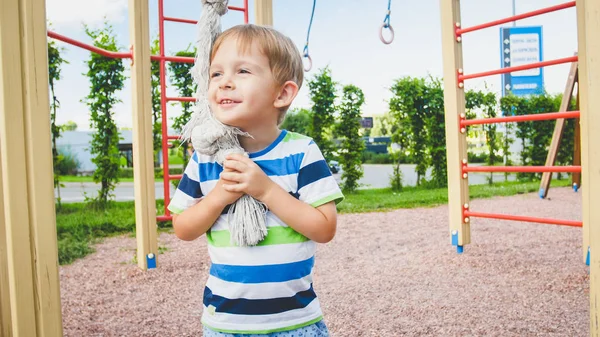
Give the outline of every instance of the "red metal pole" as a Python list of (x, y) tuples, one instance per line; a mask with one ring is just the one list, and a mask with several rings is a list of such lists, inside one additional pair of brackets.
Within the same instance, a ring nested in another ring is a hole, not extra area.
[(563, 173), (568, 172), (574, 172), (576, 173), (581, 172), (581, 166), (469, 166), (463, 165), (463, 172), (526, 172), (530, 173), (553, 172), (559, 172)]
[[(228, 6), (228, 10), (239, 11), (244, 12), (244, 19), (245, 23), (248, 23), (248, 0), (244, 0), (244, 7)], [(168, 21), (175, 22), (192, 24), (196, 24), (199, 22), (196, 20), (179, 18), (164, 16), (164, 21)]]
[(543, 67), (560, 64), (567, 63), (578, 62), (578, 57), (576, 56), (569, 57), (547, 61), (540, 62), (534, 63), (518, 66), (508, 67), (496, 70), (466, 75), (458, 75), (458, 82), (463, 82), (464, 80), (483, 77), (500, 74)]
[(547, 224), (562, 225), (576, 227), (582, 227), (582, 222), (578, 221), (555, 219), (534, 217), (511, 215), (490, 213), (474, 212), (466, 210), (462, 213), (467, 217), (473, 217), (506, 220), (519, 221), (540, 223)]
[(172, 216), (162, 215), (161, 216), (157, 216), (157, 221), (170, 221), (172, 218)]
[(159, 61), (163, 60), (171, 62), (188, 63), (194, 63), (194, 58), (192, 57), (185, 57), (171, 56), (151, 55), (151, 60), (155, 61)]
[(75, 40), (48, 30), (47, 35), (48, 37), (62, 41), (70, 44), (87, 50), (101, 55), (106, 57), (115, 58), (126, 59), (130, 59), (133, 57), (131, 52), (116, 52), (110, 51), (77, 41)]
[(162, 151), (163, 173), (164, 213), (170, 220), (170, 212), (167, 207), (170, 200), (170, 192), (169, 169), (168, 140), (167, 109), (166, 90), (165, 67), (165, 51), (164, 16), (164, 0), (158, 0), (159, 28), (159, 34), (160, 64), (160, 85), (162, 133)]
[(170, 17), (165, 16), (164, 19), (166, 21), (176, 22), (193, 24), (197, 24), (197, 20), (185, 19), (180, 18)]
[(197, 100), (193, 97), (166, 97), (166, 100), (169, 101), (190, 102), (194, 102)]
[(580, 111), (569, 111), (567, 112), (558, 112), (538, 114), (533, 115), (511, 116), (506, 117), (486, 118), (468, 120), (462, 119), (460, 122), (461, 127), (472, 125), (515, 122), (535, 121), (548, 120), (559, 119), (580, 118)]
[(456, 37), (466, 33), (483, 29), (499, 25), (510, 22), (517, 21), (522, 19), (540, 15), (576, 6), (576, 1), (569, 2), (529, 12), (490, 22), (462, 29), (458, 28), (456, 30)]

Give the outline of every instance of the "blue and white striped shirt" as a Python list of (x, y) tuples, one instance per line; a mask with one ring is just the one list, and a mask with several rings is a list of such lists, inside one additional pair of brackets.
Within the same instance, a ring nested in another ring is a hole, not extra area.
[[(322, 318), (322, 312), (312, 282), (312, 272), (316, 247), (315, 243), (286, 225), (273, 213), (267, 212), (268, 235), (257, 246), (241, 247), (231, 245), (227, 222), (226, 208), (206, 235), (208, 243), (208, 250), (212, 264), (204, 293), (202, 322), (206, 326), (218, 331), (233, 333), (263, 333), (290, 330), (315, 323)], [(331, 201), (340, 202), (344, 197), (316, 143), (308, 137), (283, 130), (278, 137), (267, 149), (248, 155), (275, 182), (294, 197), (315, 207)], [(168, 207), (171, 212), (178, 214), (197, 203), (213, 189), (223, 168), (212, 157), (194, 153)]]

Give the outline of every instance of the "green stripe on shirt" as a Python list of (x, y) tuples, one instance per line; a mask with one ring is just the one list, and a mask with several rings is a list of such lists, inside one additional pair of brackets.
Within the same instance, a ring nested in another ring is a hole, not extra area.
[(344, 196), (342, 192), (337, 192), (333, 194), (320, 199), (312, 203), (311, 202), (311, 206), (316, 207), (320, 206), (334, 200), (336, 205), (340, 203), (344, 198)]
[[(290, 227), (275, 226), (275, 227), (268, 227), (268, 233), (264, 240), (258, 243), (257, 246), (276, 245), (281, 244), (300, 243), (310, 240), (303, 235), (297, 232)], [(227, 230), (212, 231), (212, 230), (206, 233), (208, 244), (215, 247), (233, 247), (236, 246), (230, 243), (230, 232)]]
[(307, 139), (309, 139), (309, 137), (304, 135), (288, 131), (288, 132), (282, 141), (282, 142), (286, 142), (294, 140)]

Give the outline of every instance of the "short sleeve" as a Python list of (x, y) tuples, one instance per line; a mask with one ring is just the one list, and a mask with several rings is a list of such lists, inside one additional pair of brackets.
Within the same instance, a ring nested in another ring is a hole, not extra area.
[(194, 152), (186, 167), (178, 186), (168, 206), (169, 211), (175, 214), (180, 214), (188, 208), (198, 203), (203, 196), (200, 185), (199, 172), (199, 167), (197, 154)]
[(317, 207), (334, 200), (337, 205), (345, 198), (327, 163), (321, 151), (315, 142), (311, 140), (303, 157), (298, 174), (298, 188), (297, 193), (300, 200), (305, 202), (315, 207)]

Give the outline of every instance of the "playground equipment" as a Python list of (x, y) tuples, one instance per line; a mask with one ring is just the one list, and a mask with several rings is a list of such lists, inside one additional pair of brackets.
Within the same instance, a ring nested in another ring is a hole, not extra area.
[[(150, 85), (150, 60), (161, 61), (162, 92), (165, 96), (164, 62), (194, 62), (185, 58), (165, 56), (163, 43), (160, 55), (150, 56), (148, 13), (148, 0), (128, 0), (130, 31), (132, 47), (130, 52), (112, 53), (73, 40), (58, 34), (46, 32), (45, 0), (2, 0), (0, 7), (0, 165), (0, 290), (0, 336), (62, 336), (62, 324), (58, 270), (50, 133), (47, 63), (47, 35), (109, 57), (132, 59), (132, 77), (134, 144), (134, 168), (139, 267), (146, 269), (156, 264), (156, 215), (154, 195)], [(581, 171), (584, 184), (582, 191), (583, 205), (584, 251), (589, 246), (592, 253), (600, 249), (600, 208), (589, 207), (599, 203), (598, 192), (600, 185), (600, 151), (589, 144), (600, 144), (600, 133), (590, 132), (600, 128), (600, 95), (588, 95), (600, 91), (600, 42), (595, 36), (600, 29), (600, 3), (596, 0), (577, 0), (579, 50), (577, 58), (569, 58), (563, 62), (579, 61), (580, 102), (582, 167), (572, 167), (572, 172)], [(468, 184), (461, 174), (476, 171), (461, 162), (461, 158), (466, 158), (466, 140), (460, 130), (468, 124), (461, 125), (461, 115), (464, 111), (463, 81), (468, 79), (462, 72), (461, 35), (468, 31), (455, 28), (460, 22), (459, 0), (441, 0), (445, 78), (445, 98), (447, 122), (450, 225), (456, 232), (456, 245), (462, 247), (470, 242), (469, 217), (477, 217), (477, 213), (468, 213)], [(590, 302), (596, 304), (600, 285), (600, 254), (590, 254)], [(272, 24), (272, 0), (255, 0), (256, 24)], [(597, 305), (590, 305), (590, 331), (594, 336), (600, 333)], [(163, 17), (162, 8), (163, 0), (159, 0), (162, 37), (164, 37), (164, 21), (191, 23), (196, 21)], [(161, 98), (164, 113), (167, 101), (182, 101), (188, 98)], [(573, 118), (575, 112), (566, 112), (562, 115), (553, 114), (555, 118)], [(536, 172), (557, 171), (554, 167), (531, 168)], [(523, 14), (486, 27), (527, 17)], [(538, 67), (561, 63), (542, 62), (531, 67)], [(538, 116), (523, 116), (524, 120), (539, 120)], [(522, 67), (514, 67), (506, 71), (526, 70)], [(170, 139), (163, 129), (163, 142)], [(247, 21), (247, 5), (243, 11)], [(167, 119), (163, 113), (163, 128)]]
[[(192, 24), (197, 24), (196, 20), (176, 18), (164, 15), (164, 0), (158, 0), (159, 44), (159, 55), (148, 55), (138, 50), (139, 56), (135, 57), (136, 48), (132, 45), (129, 52), (112, 52), (83, 43), (51, 31), (46, 34), (50, 37), (104, 56), (114, 58), (131, 59), (132, 69), (136, 69), (134, 59), (144, 60), (149, 56), (152, 61), (159, 61), (159, 78), (160, 82), (162, 151), (163, 167), (164, 215), (156, 216), (155, 196), (154, 189), (153, 155), (151, 145), (147, 142), (152, 139), (152, 134), (148, 132), (148, 125), (151, 125), (150, 115), (139, 113), (143, 111), (151, 111), (151, 105), (144, 100), (148, 98), (144, 96), (137, 100), (135, 96), (150, 92), (146, 87), (146, 82), (139, 84), (143, 90), (136, 90), (135, 71), (132, 71), (133, 94), (134, 138), (133, 142), (134, 174), (136, 209), (136, 230), (138, 243), (137, 256), (138, 265), (141, 269), (156, 268), (158, 248), (156, 233), (156, 221), (169, 221), (172, 217), (169, 211), (166, 207), (170, 198), (170, 181), (181, 179), (182, 175), (171, 175), (169, 171), (169, 155), (170, 141), (179, 140), (179, 135), (168, 135), (167, 103), (172, 101), (185, 102), (195, 102), (195, 97), (167, 97), (166, 92), (166, 62), (194, 63), (194, 57), (165, 56), (165, 22), (174, 22)], [(264, 1), (258, 3), (256, 21), (265, 24), (272, 24), (272, 6)], [(248, 0), (243, 0), (244, 7), (228, 6), (228, 10), (239, 11), (244, 14), (244, 23), (248, 23)], [(130, 25), (134, 24), (130, 17)], [(144, 44), (139, 48), (147, 48)], [(147, 76), (145, 73), (137, 76)]]
[[(388, 0), (388, 7), (386, 13), (386, 15), (380, 28), (379, 33), (380, 40), (385, 44), (389, 44), (393, 41), (394, 37), (394, 32), (393, 27), (392, 27), (390, 22), (391, 8), (391, 0)], [(383, 30), (387, 27), (390, 31), (391, 36), (387, 40), (383, 35)]]
[[(447, 144), (447, 157), (449, 188), (449, 227), (452, 244), (456, 246), (459, 253), (463, 252), (463, 247), (471, 241), (471, 218), (487, 218), (581, 227), (583, 228), (583, 258), (590, 266), (590, 304), (590, 333), (598, 336), (600, 328), (598, 321), (599, 312), (597, 307), (600, 265), (600, 254), (595, 254), (600, 248), (600, 208), (591, 206), (600, 205), (600, 152), (591, 144), (600, 144), (600, 134), (596, 131), (600, 125), (600, 98), (597, 94), (600, 88), (600, 42), (592, 38), (600, 28), (600, 2), (589, 0), (577, 0), (470, 27), (463, 28), (460, 20), (460, 0), (440, 0), (444, 65), (444, 90)], [(578, 42), (578, 52), (576, 56), (471, 74), (464, 74), (461, 43), (464, 34), (518, 20), (573, 7), (577, 8)], [(579, 98), (580, 111), (561, 112), (544, 114), (469, 120), (465, 118), (465, 103), (464, 80), (554, 65), (578, 62)], [(469, 167), (467, 160), (467, 151), (466, 126), (478, 124), (533, 121), (580, 117), (581, 147), (581, 165), (561, 166), (546, 165), (542, 166), (484, 167)], [(582, 195), (583, 221), (541, 218), (504, 214), (496, 214), (472, 211), (469, 205), (469, 195), (468, 176), (469, 172), (563, 172), (580, 173), (583, 184)]]
[[(545, 166), (554, 166), (561, 140), (565, 122), (565, 118), (558, 118), (556, 122), (550, 147), (545, 164)], [(559, 112), (565, 112), (568, 108), (571, 100), (575, 85), (578, 79), (578, 62), (573, 62), (567, 79), (567, 83), (563, 95)], [(549, 190), (552, 177), (551, 172), (544, 172), (540, 184), (539, 195), (541, 199), (546, 198)], [(574, 155), (573, 159), (574, 165), (580, 166), (580, 147), (576, 145), (581, 141), (578, 138), (579, 121), (578, 116), (574, 116), (576, 128), (574, 138)], [(572, 176), (572, 185), (574, 190), (577, 191), (581, 184), (580, 179), (580, 172), (574, 172)], [(578, 103), (579, 98), (577, 98)]]

